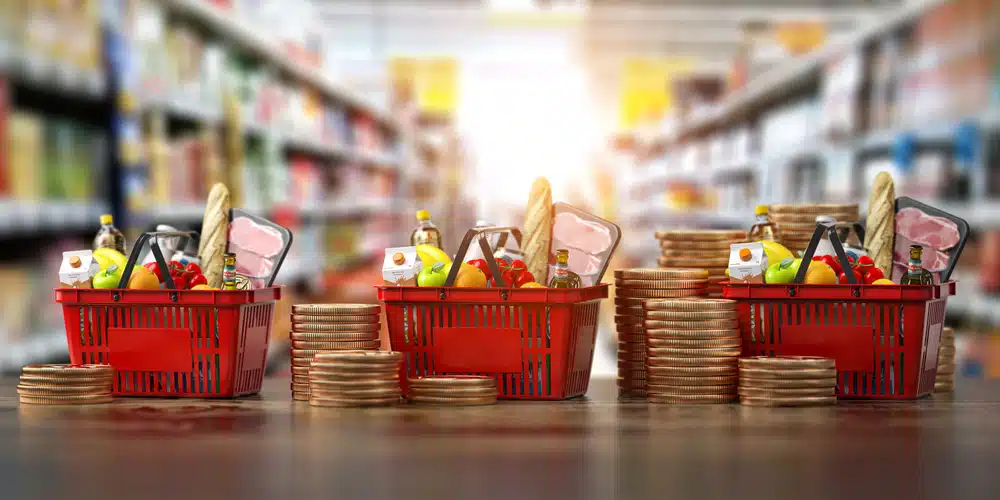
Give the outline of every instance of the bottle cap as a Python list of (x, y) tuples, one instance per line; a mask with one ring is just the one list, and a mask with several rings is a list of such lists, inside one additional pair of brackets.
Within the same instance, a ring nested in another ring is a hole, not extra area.
[(430, 215), (429, 211), (425, 210), (418, 210), (416, 213), (416, 217), (418, 221), (425, 221), (430, 219)]
[(100, 223), (103, 225), (109, 225), (113, 224), (113, 216), (110, 214), (104, 214), (100, 216)]
[(755, 215), (759, 216), (762, 215), (768, 215), (769, 211), (769, 209), (767, 205), (757, 205), (755, 209)]
[(568, 263), (568, 250), (564, 249), (557, 249), (556, 252), (557, 262), (560, 263)]

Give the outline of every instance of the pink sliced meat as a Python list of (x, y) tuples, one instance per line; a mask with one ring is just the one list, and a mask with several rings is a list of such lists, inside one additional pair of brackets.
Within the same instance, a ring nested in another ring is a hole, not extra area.
[[(949, 262), (949, 256), (945, 253), (933, 248), (923, 245), (922, 259), (921, 262), (923, 268), (929, 271), (938, 272), (945, 270), (948, 266)], [(920, 244), (911, 241), (897, 233), (895, 239), (893, 257), (894, 263), (898, 265), (907, 266), (909, 259), (909, 249), (912, 244)]]
[(280, 252), (283, 246), (282, 234), (274, 228), (263, 226), (245, 217), (238, 217), (231, 222), (229, 232), (230, 248), (238, 248), (263, 257), (274, 257)]
[(913, 242), (920, 245), (940, 250), (948, 250), (958, 244), (960, 236), (957, 224), (945, 218), (929, 215), (914, 207), (909, 207), (901, 210), (895, 215), (896, 231), (896, 241), (895, 248), (898, 253), (900, 235)]
[[(574, 213), (562, 212), (556, 215), (553, 226), (557, 231), (553, 232), (552, 250), (559, 248), (575, 249), (586, 253), (595, 255), (607, 251), (614, 243), (612, 237), (607, 228), (593, 221), (589, 221), (581, 218)], [(572, 265), (573, 254), (578, 252), (571, 252), (571, 269)]]
[(237, 272), (251, 276), (267, 276), (271, 274), (274, 264), (271, 260), (241, 248), (232, 248), (234, 255), (235, 253), (237, 264)]

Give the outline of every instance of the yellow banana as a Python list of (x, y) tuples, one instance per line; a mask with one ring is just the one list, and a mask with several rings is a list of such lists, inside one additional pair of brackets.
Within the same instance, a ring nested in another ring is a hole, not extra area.
[(124, 269), (127, 263), (127, 257), (120, 252), (111, 248), (103, 247), (98, 249), (93, 252), (94, 259), (98, 261), (101, 271), (106, 270), (109, 265), (113, 264), (117, 265), (120, 269)]
[(436, 262), (442, 262), (446, 264), (451, 263), (451, 259), (444, 251), (433, 245), (422, 244), (416, 246), (417, 253), (421, 260), (422, 264), (425, 268), (432, 265)]

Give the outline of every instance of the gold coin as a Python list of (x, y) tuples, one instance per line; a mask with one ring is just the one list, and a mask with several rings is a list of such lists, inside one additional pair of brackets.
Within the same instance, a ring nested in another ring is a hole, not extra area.
[(426, 405), (455, 406), (472, 406), (491, 405), (497, 402), (497, 397), (444, 397), (422, 396), (411, 395), (407, 400), (411, 403)]
[(820, 378), (824, 379), (836, 377), (837, 369), (798, 369), (744, 368), (740, 367), (740, 377), (757, 378), (784, 379), (788, 380), (795, 379), (815, 379)]
[(317, 355), (314, 360), (318, 363), (334, 363), (338, 362), (367, 363), (381, 365), (395, 365), (403, 361), (403, 356), (401, 352), (389, 351), (360, 351), (358, 352), (346, 352), (324, 353)]
[(673, 280), (632, 280), (616, 279), (614, 285), (618, 288), (641, 289), (680, 289), (703, 288), (708, 284), (707, 279)]
[(736, 311), (687, 311), (655, 310), (651, 309), (646, 311), (645, 319), (650, 320), (677, 321), (694, 321), (717, 320), (738, 320), (740, 314)]
[(336, 398), (311, 396), (309, 400), (310, 406), (317, 407), (355, 407), (378, 406), (390, 406), (399, 404), (401, 401), (401, 397), (367, 398), (352, 398), (340, 397)]
[(648, 347), (648, 353), (650, 357), (738, 357), (741, 353), (741, 348), (682, 348), (660, 347)]
[(308, 402), (311, 396), (307, 393), (303, 393), (295, 391), (293, 391), (292, 394), (292, 399), (295, 401), (301, 401)]
[(835, 213), (859, 213), (859, 204), (813, 204), (774, 204), (769, 206), (769, 215), (776, 215), (785, 212), (801, 214), (812, 214), (816, 213), (821, 214), (828, 212)]
[(694, 250), (670, 248), (665, 248), (661, 247), (660, 257), (675, 258), (692, 260), (696, 261), (705, 259), (714, 260), (725, 258), (728, 264), (730, 250), (728, 247), (724, 249), (712, 250)]
[(378, 331), (372, 332), (360, 332), (356, 333), (342, 332), (331, 332), (327, 333), (321, 332), (290, 332), (290, 338), (294, 341), (321, 342), (347, 342), (370, 341), (377, 340), (381, 337)]
[(739, 320), (701, 320), (675, 321), (653, 320), (647, 320), (643, 323), (646, 330), (661, 329), (678, 329), (699, 330), (703, 329), (712, 330), (718, 330), (722, 329), (731, 330), (739, 329)]
[(937, 374), (941, 375), (942, 374), (954, 374), (955, 370), (955, 365), (952, 363), (948, 363), (944, 364), (939, 364), (937, 368)]
[(664, 240), (660, 240), (660, 248), (664, 250), (668, 249), (680, 251), (722, 251), (728, 254), (732, 244), (747, 242), (745, 238), (736, 238), (709, 242), (705, 241)]
[(753, 406), (778, 407), (796, 407), (833, 405), (837, 403), (837, 398), (833, 396), (812, 396), (790, 397), (771, 397), (771, 398), (743, 396), (739, 398), (742, 405)]
[(39, 376), (43, 375), (48, 376), (79, 377), (91, 377), (112, 376), (114, 372), (112, 365), (100, 364), (34, 364), (22, 367), (22, 374), (28, 375)]
[(410, 389), (410, 397), (416, 396), (449, 398), (488, 397), (496, 398), (499, 390), (495, 387), (459, 387), (437, 388), (414, 387)]
[[(358, 372), (358, 371), (370, 373), (393, 373), (397, 371), (401, 365), (400, 361), (394, 362), (390, 360), (370, 361), (361, 362), (353, 361), (314, 361), (311, 366), (310, 374), (332, 372)], [(350, 351), (353, 352), (380, 352), (378, 351)], [(325, 351), (326, 354), (332, 351)]]
[(676, 297), (691, 297), (704, 295), (706, 292), (704, 287), (699, 288), (682, 289), (670, 290), (636, 289), (626, 289), (620, 288), (615, 291), (616, 297), (627, 298), (653, 298)]
[(400, 388), (399, 378), (397, 377), (393, 379), (313, 379), (310, 380), (311, 387), (323, 390), (346, 390), (369, 389), (385, 389)]
[(644, 326), (640, 324), (634, 325), (616, 325), (615, 329), (617, 333), (636, 334), (643, 334), (645, 330)]
[(618, 360), (617, 365), (619, 375), (623, 372), (646, 371), (647, 363), (646, 361), (626, 361)]
[(104, 394), (112, 394), (112, 389), (111, 384), (80, 386), (45, 386), (18, 384), (16, 390), (19, 395), (34, 396), (38, 396), (42, 397), (46, 396), (69, 395)]
[(816, 397), (835, 396), (835, 387), (831, 385), (826, 387), (808, 388), (761, 388), (741, 386), (738, 391), (739, 396), (762, 398), (812, 397)]
[(292, 368), (292, 372), (293, 376), (300, 375), (304, 375), (308, 376), (309, 372), (309, 367), (305, 367), (293, 366)]
[(385, 388), (332, 388), (328, 386), (315, 385), (310, 387), (312, 397), (328, 398), (373, 399), (382, 399), (394, 397), (398, 398), (402, 396), (402, 392), (400, 386)]
[(956, 354), (956, 348), (952, 346), (945, 346), (941, 345), (939, 349), (939, 357), (953, 358)]
[(644, 333), (632, 333), (616, 332), (617, 339), (619, 342), (623, 342), (639, 344), (646, 345), (646, 338)]
[(647, 396), (650, 403), (665, 404), (723, 404), (736, 402), (738, 398), (737, 394), (711, 395), (661, 395), (651, 394)]
[(692, 356), (676, 356), (672, 357), (662, 356), (652, 356), (647, 359), (646, 364), (651, 367), (656, 366), (679, 367), (689, 366), (710, 367), (737, 367), (737, 359), (733, 357), (709, 356), (698, 357)]
[(735, 383), (731, 384), (708, 386), (691, 386), (683, 385), (679, 386), (658, 384), (649, 381), (646, 388), (647, 393), (651, 394), (669, 396), (692, 395), (731, 395), (737, 393), (737, 386)]
[(738, 383), (738, 376), (734, 375), (718, 376), (700, 376), (696, 377), (688, 376), (674, 376), (650, 375), (647, 380), (650, 384), (654, 384), (662, 386), (678, 386), (682, 387), (705, 386), (731, 386), (735, 387)]
[(380, 320), (380, 314), (362, 315), (309, 315), (291, 314), (291, 321), (294, 323), (338, 323), (361, 324), (378, 324)]
[(113, 397), (109, 392), (108, 394), (45, 396), (37, 396), (19, 395), (19, 402), (23, 404), (46, 405), (76, 405), (99, 404), (112, 403)]
[(615, 315), (615, 321), (616, 325), (641, 325), (644, 320), (642, 315)]
[(113, 385), (114, 380), (112, 376), (86, 377), (71, 377), (59, 376), (37, 375), (20, 375), (19, 382), (24, 385), (47, 386), (62, 386), (60, 387), (78, 386)]
[(692, 298), (684, 299), (660, 299), (649, 301), (645, 306), (646, 310), (685, 312), (683, 311), (696, 312), (719, 311), (736, 311), (738, 303), (734, 300), (724, 299)]
[(325, 333), (336, 332), (360, 333), (367, 332), (376, 332), (380, 330), (380, 324), (371, 324), (327, 323), (292, 323), (292, 332), (321, 332)]
[(740, 329), (732, 328), (726, 329), (646, 329), (645, 333), (647, 341), (653, 339), (670, 340), (693, 339), (723, 339), (740, 338)]
[(702, 241), (714, 241), (740, 239), (745, 240), (748, 234), (744, 231), (730, 230), (671, 230), (667, 231), (659, 231), (655, 233), (656, 239), (663, 240)]
[(307, 383), (304, 384), (300, 383), (292, 383), (291, 386), (292, 391), (298, 392), (309, 393), (311, 392), (311, 386)]
[(954, 380), (950, 382), (935, 382), (934, 392), (939, 393), (947, 393), (954, 392), (955, 388)]
[(713, 267), (727, 265), (729, 261), (728, 257), (710, 258), (694, 258), (672, 257), (666, 257), (662, 256), (657, 259), (657, 265), (666, 268), (674, 267), (695, 268), (699, 268), (703, 269), (707, 267)]
[(642, 362), (646, 360), (648, 356), (644, 349), (641, 349), (633, 351), (626, 351), (619, 349), (617, 355), (617, 360), (621, 362)]
[(835, 360), (827, 358), (808, 356), (781, 356), (777, 357), (755, 356), (740, 359), (740, 368), (759, 368), (776, 370), (819, 369), (835, 369)]
[(309, 382), (309, 376), (307, 375), (295, 375), (293, 374), (291, 379), (293, 384), (308, 384)]
[(649, 377), (738, 377), (738, 368), (734, 365), (727, 365), (725, 366), (648, 366)]
[(381, 311), (381, 306), (373, 304), (298, 304), (292, 306), (293, 313), (304, 315), (378, 315)]
[(640, 317), (644, 315), (644, 308), (640, 305), (638, 306), (621, 306), (615, 307), (615, 315), (634, 315)]
[(614, 271), (614, 275), (616, 279), (634, 280), (656, 280), (679, 279), (705, 279), (708, 275), (707, 271), (700, 269), (684, 269), (680, 268), (664, 269), (636, 268), (631, 269), (622, 269)]
[(333, 383), (343, 381), (393, 381), (398, 384), (400, 379), (397, 369), (375, 372), (369, 368), (365, 370), (351, 370), (311, 372), (309, 378), (311, 384)]
[(815, 214), (787, 213), (782, 213), (768, 214), (773, 221), (778, 224), (785, 223), (805, 224), (810, 223), (815, 225), (815, 220), (818, 215), (829, 216), (834, 218), (841, 222), (853, 222), (859, 219), (859, 214), (856, 212), (829, 212), (831, 213)]
[[(359, 350), (374, 350), (380, 347), (380, 341), (367, 341), (365, 342), (342, 342), (336, 350), (352, 351)], [(293, 358), (308, 358), (310, 359), (317, 354), (330, 352), (336, 349), (327, 349), (323, 350), (313, 349), (292, 349), (291, 350)]]
[(645, 389), (619, 389), (619, 398), (624, 399), (630, 400), (637, 399), (645, 399), (647, 396)]
[(810, 234), (815, 231), (816, 223), (798, 223), (781, 221), (775, 223), (782, 236), (786, 234), (792, 235), (793, 234)]
[(660, 338), (647, 339), (645, 345), (652, 348), (696, 348), (700, 349), (707, 348), (740, 348), (742, 343), (740, 337), (730, 337), (732, 338), (714, 339), (687, 339), (683, 338), (677, 339), (658, 339)]
[(456, 387), (496, 387), (496, 379), (492, 377), (482, 376), (466, 376), (429, 376), (413, 378), (408, 379), (409, 386), (412, 388), (426, 387), (431, 388)]
[(790, 379), (760, 378), (750, 377), (741, 375), (740, 381), (742, 386), (750, 388), (769, 389), (797, 389), (816, 388), (835, 387), (837, 383), (836, 377), (830, 377), (806, 379)]
[(296, 358), (292, 357), (292, 367), (297, 368), (299, 367), (308, 369), (311, 365), (312, 359), (311, 357), (307, 358)]
[[(345, 342), (337, 341), (320, 342), (318, 341), (304, 341), (292, 340), (292, 347), (296, 349), (317, 350), (342, 350)], [(348, 344), (353, 345), (357, 342), (346, 342)], [(378, 342), (374, 340), (364, 341), (367, 342)]]

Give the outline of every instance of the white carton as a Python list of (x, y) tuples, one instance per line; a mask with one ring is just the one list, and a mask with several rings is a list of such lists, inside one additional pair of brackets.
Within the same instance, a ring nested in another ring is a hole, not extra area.
[(415, 247), (386, 248), (382, 270), (384, 285), (406, 286), (417, 286), (417, 276), (422, 269), (422, 264)]
[(92, 288), (92, 284), (91, 279), (99, 272), (100, 268), (99, 264), (93, 257), (92, 250), (80, 250), (63, 252), (63, 258), (59, 273), (60, 279), (60, 286), (67, 288)]
[(764, 283), (764, 274), (768, 266), (768, 262), (767, 255), (764, 250), (762, 243), (740, 243), (731, 245), (729, 265), (730, 282), (753, 283)]

